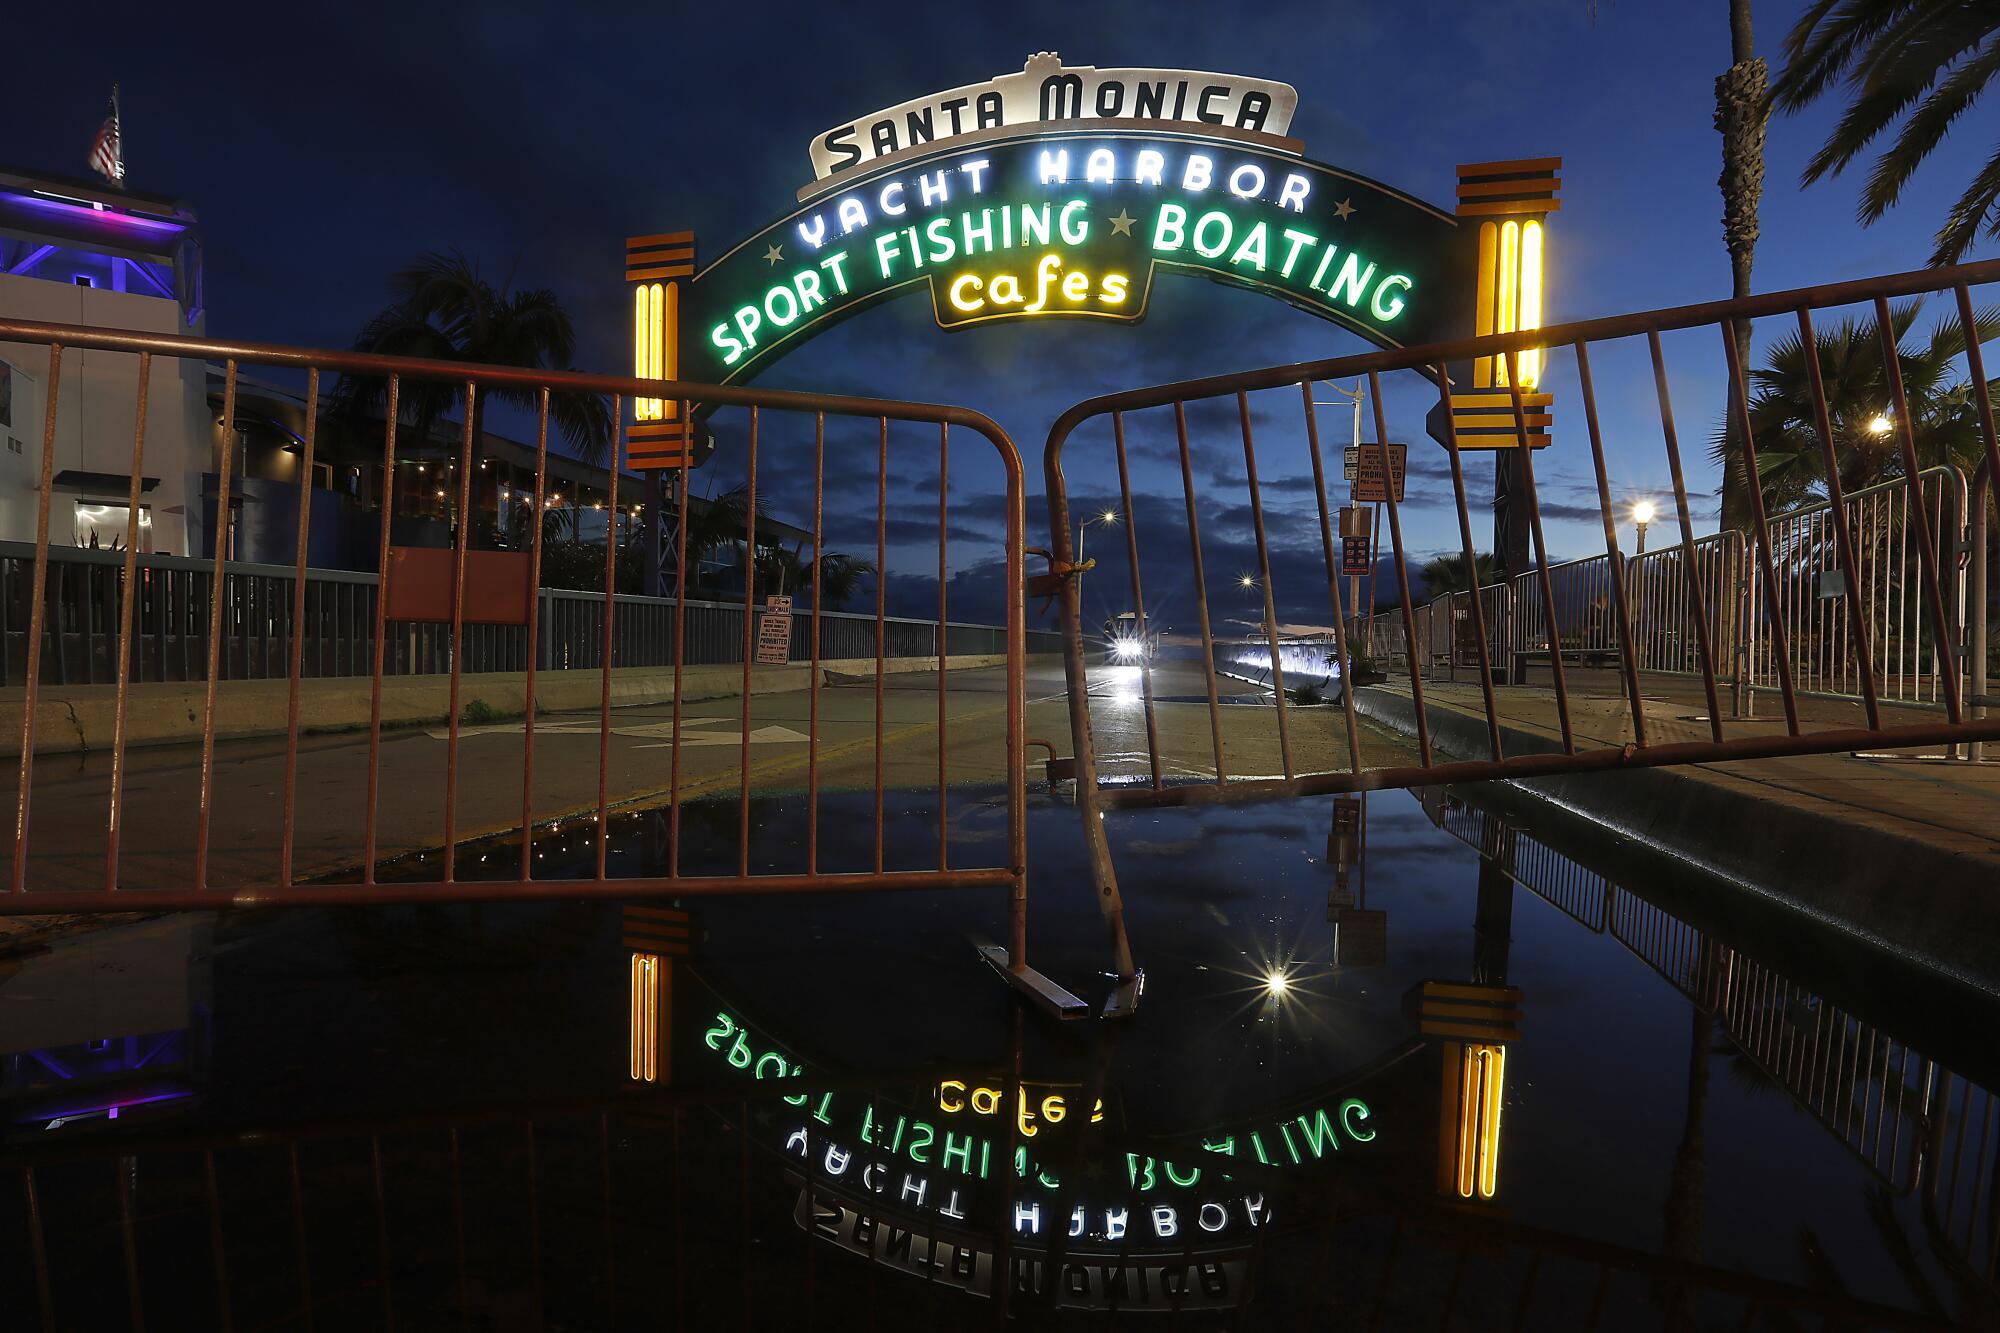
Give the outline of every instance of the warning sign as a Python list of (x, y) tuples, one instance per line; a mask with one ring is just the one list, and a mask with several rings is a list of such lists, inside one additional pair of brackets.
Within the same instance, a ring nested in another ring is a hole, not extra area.
[[(1348, 446), (1344, 452), (1344, 476), (1353, 486), (1353, 499), (1358, 502), (1383, 502), (1389, 498), (1384, 489), (1381, 472), (1381, 445)], [(1407, 445), (1391, 443), (1387, 446), (1396, 502), (1400, 504), (1404, 500)]]
[(791, 625), (791, 596), (772, 595), (767, 597), (765, 611), (758, 616), (758, 629), (755, 661), (759, 664), (785, 665), (790, 659)]
[(1364, 575), (1370, 573), (1369, 544), (1366, 538), (1357, 539), (1352, 537), (1342, 538), (1341, 574), (1346, 575)]

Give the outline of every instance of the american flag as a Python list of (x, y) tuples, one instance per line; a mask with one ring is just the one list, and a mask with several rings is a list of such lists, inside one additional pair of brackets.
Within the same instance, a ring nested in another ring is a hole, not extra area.
[(114, 183), (122, 183), (125, 173), (122, 151), (122, 136), (120, 124), (118, 85), (114, 85), (106, 115), (92, 145), (89, 161), (92, 168)]

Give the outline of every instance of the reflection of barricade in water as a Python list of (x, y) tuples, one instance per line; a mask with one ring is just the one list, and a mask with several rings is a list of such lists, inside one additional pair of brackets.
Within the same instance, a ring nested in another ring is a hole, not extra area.
[[(1919, 1193), (1927, 1216), (1971, 1275), (1991, 1285), (2000, 1262), (2000, 1095), (1950, 1070), (1880, 1027), (1569, 858), (1517, 831), (1509, 840), (1514, 855), (1500, 866), (1514, 880), (1587, 928), (1608, 933), (1719, 1023), (1734, 1050), (1773, 1085), (1782, 1089), (1897, 1194)], [(1430, 788), (1422, 805), (1435, 824), (1486, 856), (1501, 842), (1493, 835), (1504, 823), (1500, 816)], [(1603, 904), (1593, 921), (1588, 905)]]

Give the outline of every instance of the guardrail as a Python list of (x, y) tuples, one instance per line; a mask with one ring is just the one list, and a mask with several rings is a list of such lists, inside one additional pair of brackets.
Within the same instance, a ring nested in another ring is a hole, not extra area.
[(1792, 680), (1801, 693), (1862, 697), (1865, 692), (1851, 648), (1857, 619), (1865, 621), (1876, 665), (1872, 683), (1877, 697), (1905, 704), (1941, 704), (1947, 675), (1923, 602), (1921, 532), (1932, 534), (1935, 562), (1941, 570), (1951, 658), (1959, 656), (1966, 626), (1966, 567), (1955, 557), (1965, 530), (1967, 498), (1966, 478), (1954, 467), (1934, 467), (1920, 472), (1916, 492), (1901, 478), (1848, 494), (1843, 505), (1859, 568), (1854, 598), (1847, 597), (1831, 503), (1824, 501), (1771, 517), (1771, 552), (1776, 591), (1768, 599), (1784, 632), (1774, 636), (1767, 616), (1754, 614), (1747, 666), (1752, 703), (1756, 689), (1780, 689), (1779, 644), (1789, 645)]
[[(301, 673), (306, 678), (369, 676), (373, 664), (379, 580), (375, 574), (307, 568), (301, 597), (295, 568), (226, 561), (222, 576), (220, 669), (224, 679), (283, 679), (289, 670), (296, 615)], [(117, 683), (127, 573), (124, 552), (52, 547), (48, 553), (39, 683), (59, 685)], [(215, 570), (213, 560), (147, 554), (131, 562), (130, 679), (134, 682), (196, 681), (206, 674)], [(539, 632), (531, 636), (526, 626), (462, 625), (460, 670), (465, 673), (525, 672), (532, 640), (538, 670), (591, 669), (604, 664), (604, 593), (543, 588), (538, 597)], [(617, 595), (611, 640), (613, 667), (670, 667), (674, 664), (675, 598)], [(25, 678), (35, 550), (33, 543), (0, 542), (0, 687), (21, 685)], [(685, 617), (685, 665), (729, 664), (743, 660), (743, 603), (688, 599)], [(387, 621), (382, 672), (387, 676), (447, 674), (453, 669), (452, 625)], [(821, 659), (871, 659), (876, 656), (877, 616), (828, 610), (819, 618)], [(903, 659), (938, 655), (937, 621), (885, 616), (880, 619), (883, 657)], [(1007, 631), (1001, 626), (946, 621), (945, 645), (952, 655), (1004, 655)], [(790, 656), (796, 661), (812, 660), (814, 612), (807, 608), (793, 611)], [(1029, 631), (1028, 652), (1058, 653), (1062, 638), (1054, 631)]]

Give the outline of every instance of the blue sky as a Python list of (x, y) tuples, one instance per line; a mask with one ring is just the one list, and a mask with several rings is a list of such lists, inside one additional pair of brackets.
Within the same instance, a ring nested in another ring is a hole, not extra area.
[[(782, 213), (810, 174), (807, 140), (828, 126), (904, 99), (1015, 70), (1035, 50), (1058, 50), (1067, 62), (1208, 69), (1282, 79), (1300, 90), (1293, 130), (1310, 155), (1449, 205), (1457, 163), (1550, 154), (1564, 158), (1563, 209), (1550, 226), (1548, 322), (1727, 296), (1711, 82), (1729, 61), (1725, 4), (1546, 1), (1486, 5), (1341, 3), (1240, 5), (1018, 3), (1007, 6), (346, 5), (320, 12), (206, 4), (197, 20), (160, 25), (154, 9), (37, 11), (42, 57), (10, 74), (8, 161), (78, 175), (110, 81), (122, 80), (131, 184), (185, 198), (206, 222), (211, 334), (341, 347), (384, 300), (383, 277), (425, 249), (459, 247), (517, 285), (554, 287), (577, 314), (583, 368), (622, 369), (628, 361), (622, 238), (693, 226), (708, 257)], [(922, 298), (897, 301), (848, 321), (773, 367), (758, 383), (960, 402), (992, 414), (1028, 460), (1031, 544), (1046, 541), (1040, 458), (1049, 423), (1072, 401), (1111, 389), (1364, 349), (1356, 337), (1263, 297), (1179, 277), (1159, 285), (1148, 321), (1136, 326), (1006, 326), (942, 333)], [(1992, 145), (1993, 106), (1965, 120), (1887, 220), (1865, 230), (1853, 220), (1856, 179), (1799, 187), (1798, 171), (1831, 122), (1833, 107), (1773, 123), (1755, 283), (1764, 291), (1921, 267), (1944, 209)], [(1598, 365), (1613, 477), (1621, 496), (1664, 493), (1668, 479), (1642, 344)], [(1557, 558), (1602, 550), (1573, 378), (1557, 365), (1557, 444), (1537, 458)], [(1712, 337), (1671, 343), (1675, 404), (1702, 531), (1714, 525), (1706, 441), (1721, 406), (1721, 359)], [(1391, 437), (1416, 441), (1407, 541), (1414, 556), (1457, 544), (1438, 448), (1421, 438), (1422, 394), (1414, 384), (1390, 391)], [(954, 569), (975, 569), (993, 557), (996, 476), (963, 444), (953, 457)], [(1197, 439), (1204, 503), (1217, 507), (1217, 565), (1244, 563), (1240, 444), (1227, 431)], [(1283, 551), (1316, 557), (1319, 537), (1299, 454), (1277, 439), (1264, 466)], [(835, 546), (872, 547), (872, 456), (835, 438)], [(910, 541), (935, 514), (934, 441), (898, 436), (892, 509)], [(1180, 516), (1180, 480), (1145, 427), (1135, 426), (1135, 484), (1148, 537)], [(1083, 501), (1110, 493), (1105, 441), (1084, 435), (1071, 456), (1072, 491)], [(1799, 4), (1758, 5), (1758, 49), (1775, 63)], [(806, 474), (788, 465), (768, 483), (784, 512), (804, 504)], [(1490, 468), (1472, 464), (1475, 536), (1487, 544)], [(1345, 436), (1344, 413), (1321, 421), (1330, 441)], [(1299, 603), (1325, 598), (1302, 569)], [(710, 484), (727, 483), (728, 449)]]

